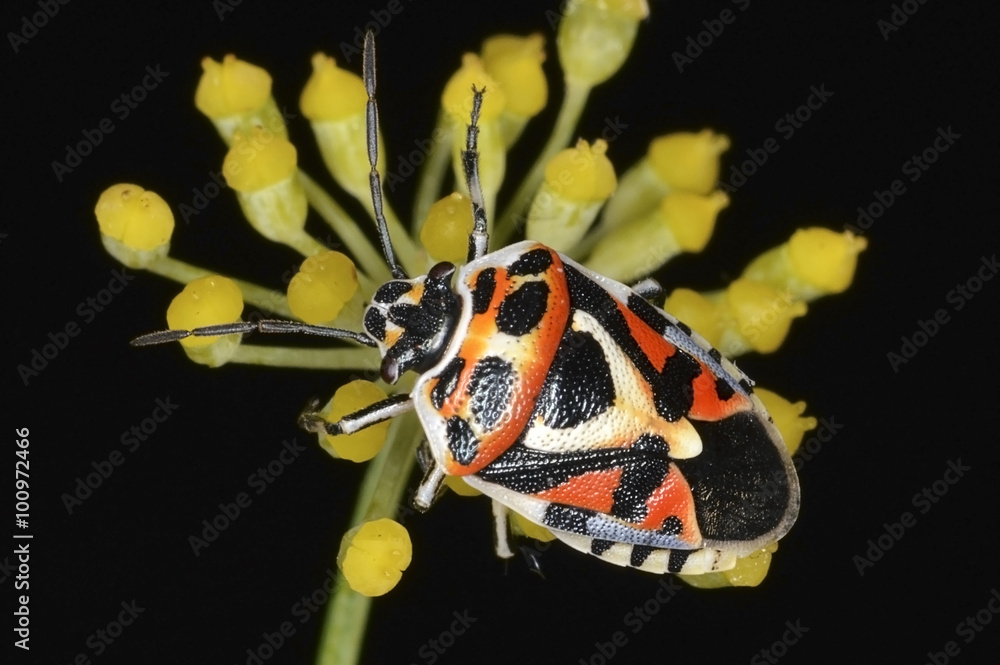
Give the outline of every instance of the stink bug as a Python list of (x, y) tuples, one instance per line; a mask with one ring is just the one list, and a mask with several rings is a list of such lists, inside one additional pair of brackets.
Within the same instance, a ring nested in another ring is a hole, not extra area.
[(364, 45), (364, 80), (367, 92), (367, 138), (373, 206), (382, 250), (394, 278), (379, 288), (364, 313), (364, 333), (286, 321), (229, 324), (151, 333), (132, 341), (139, 346), (198, 336), (259, 332), (295, 332), (346, 339), (380, 350), (382, 379), (393, 385), (408, 370), (419, 374), (410, 394), (397, 395), (328, 424), (312, 409), (300, 416), (300, 425), (311, 432), (349, 434), (414, 409), (426, 433), (425, 476), (414, 496), (414, 506), (425, 511), (434, 501), (446, 475), (457, 475), (493, 500), (498, 554), (509, 558), (507, 514), (512, 509), (573, 547), (616, 564), (649, 571), (696, 574), (733, 568), (736, 560), (784, 536), (796, 518), (800, 501), (797, 475), (776, 427), (752, 389), (752, 382), (697, 333), (648, 301), (663, 293), (652, 279), (630, 287), (596, 274), (556, 251), (528, 240), (488, 254), (486, 215), (478, 175), (477, 124), (484, 91), (473, 88), (473, 107), (462, 159), (474, 216), (467, 264), (438, 263), (424, 276), (409, 278), (396, 260), (383, 213), (381, 183), (376, 167), (378, 122), (375, 101), (374, 39), (369, 32)]

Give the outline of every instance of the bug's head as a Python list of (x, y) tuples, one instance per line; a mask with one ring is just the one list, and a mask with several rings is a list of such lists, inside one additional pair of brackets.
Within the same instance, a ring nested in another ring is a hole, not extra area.
[(451, 289), (451, 278), (456, 269), (452, 263), (442, 262), (434, 266), (427, 275), (413, 279), (396, 279), (385, 283), (376, 292), (364, 315), (364, 329), (377, 343), (382, 357), (381, 374), (386, 383), (394, 384), (406, 370), (425, 371), (437, 363), (451, 338), (460, 313), (460, 299)]

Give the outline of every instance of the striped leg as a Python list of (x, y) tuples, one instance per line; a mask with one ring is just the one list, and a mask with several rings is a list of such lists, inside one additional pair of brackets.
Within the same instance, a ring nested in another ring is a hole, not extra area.
[(330, 435), (350, 434), (405, 413), (413, 408), (413, 403), (409, 395), (397, 395), (354, 412), (345, 416), (335, 423), (330, 423), (325, 420), (316, 409), (318, 402), (314, 401), (309, 404), (306, 409), (298, 418), (299, 427), (307, 431), (317, 433), (324, 432)]

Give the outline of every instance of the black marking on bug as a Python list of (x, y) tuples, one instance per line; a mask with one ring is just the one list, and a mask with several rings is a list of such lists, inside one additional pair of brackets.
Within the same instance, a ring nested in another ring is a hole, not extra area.
[(591, 334), (566, 329), (535, 405), (535, 415), (540, 416), (546, 426), (558, 429), (571, 428), (589, 420), (613, 406), (616, 394), (613, 380), (602, 347)]
[(496, 288), (495, 268), (486, 268), (479, 272), (476, 278), (475, 286), (472, 290), (472, 309), (475, 314), (483, 314), (488, 310)]
[(683, 323), (678, 321), (676, 325), (686, 336), (691, 336), (692, 330), (689, 326)]
[(689, 484), (695, 501), (695, 515), (703, 537), (711, 540), (736, 541), (752, 540), (770, 532), (782, 522), (792, 503), (792, 491), (782, 457), (764, 425), (754, 413), (742, 412), (719, 421), (691, 421), (703, 442), (703, 452), (695, 458), (674, 461)]
[(620, 481), (613, 493), (613, 504), (608, 514), (634, 524), (640, 523), (646, 518), (648, 511), (647, 501), (654, 491), (661, 486), (669, 470), (669, 463), (665, 458), (647, 458), (634, 460), (623, 466)]
[(546, 249), (538, 248), (525, 253), (512, 263), (508, 270), (508, 276), (529, 275), (538, 275), (543, 273), (553, 264), (551, 252)]
[(455, 357), (448, 364), (438, 375), (438, 380), (431, 392), (431, 401), (435, 408), (439, 410), (443, 407), (444, 402), (452, 395), (457, 387), (460, 375), (465, 365), (465, 359), (460, 357)]
[(522, 336), (528, 334), (541, 322), (548, 308), (548, 298), (550, 290), (548, 284), (542, 281), (530, 281), (524, 283), (501, 302), (497, 312), (496, 323), (499, 331), (514, 336)]
[(627, 303), (628, 308), (644, 322), (662, 336), (665, 332), (669, 321), (661, 314), (646, 300), (635, 294), (630, 294)]
[(394, 303), (405, 294), (411, 290), (412, 286), (410, 283), (403, 281), (389, 281), (379, 287), (372, 300), (377, 303), (386, 304)]
[(743, 390), (747, 394), (753, 394), (753, 385), (749, 380), (744, 378), (739, 381), (739, 385)]
[[(572, 309), (586, 312), (594, 317), (610, 335), (615, 343), (626, 355), (653, 389), (655, 406), (659, 415), (670, 422), (675, 422), (687, 414), (693, 404), (694, 396), (691, 383), (701, 372), (699, 362), (682, 349), (675, 347), (675, 352), (668, 360), (662, 372), (652, 364), (631, 332), (629, 326), (612, 295), (599, 285), (571, 266), (565, 265), (565, 273), (569, 289)], [(648, 318), (658, 324), (661, 330), (666, 330), (670, 322), (649, 304), (636, 297), (634, 310), (643, 322)]]
[(516, 373), (511, 363), (497, 356), (487, 356), (478, 362), (473, 369), (468, 385), (468, 393), (470, 397), (470, 410), (472, 415), (483, 429), (487, 431), (492, 430), (500, 420), (511, 400), (516, 380)]
[(591, 541), (591, 545), (590, 550), (591, 554), (599, 556), (610, 549), (615, 544), (614, 541), (604, 539), (594, 538)]
[(469, 465), (475, 458), (480, 443), (466, 421), (458, 416), (454, 416), (447, 421), (446, 428), (449, 449), (456, 462), (464, 466)]
[(658, 435), (649, 433), (644, 433), (632, 444), (631, 448), (637, 451), (656, 456), (666, 458), (669, 454), (669, 443), (662, 437)]
[(696, 550), (683, 550), (671, 549), (668, 557), (667, 572), (672, 573), (680, 573), (687, 560)]
[(386, 334), (386, 320), (383, 314), (378, 310), (374, 308), (369, 308), (364, 316), (364, 327), (372, 337), (380, 341), (384, 341)]
[(587, 534), (587, 520), (596, 514), (593, 510), (577, 508), (553, 503), (547, 506), (543, 518), (544, 524), (551, 528), (572, 533)]
[(603, 471), (625, 463), (637, 464), (646, 457), (627, 449), (604, 449), (557, 453), (531, 449), (518, 442), (477, 473), (480, 478), (524, 494), (535, 494), (550, 489), (588, 472)]
[(711, 348), (708, 352), (708, 354), (712, 359), (721, 364), (722, 356), (721, 352), (715, 348)]
[(735, 391), (729, 382), (724, 377), (717, 377), (715, 383), (715, 388), (718, 398), (723, 401), (729, 400), (735, 393)]
[(633, 567), (640, 567), (646, 560), (657, 548), (643, 545), (633, 545), (631, 552), (629, 565)]
[(683, 530), (683, 523), (681, 519), (673, 514), (664, 519), (659, 532), (666, 535), (679, 535)]
[(659, 380), (654, 383), (654, 399), (657, 410), (660, 415), (671, 422), (678, 420), (689, 412), (694, 402), (693, 382), (702, 372), (701, 366), (698, 361), (687, 353), (678, 348), (672, 357), (667, 359), (663, 372)]

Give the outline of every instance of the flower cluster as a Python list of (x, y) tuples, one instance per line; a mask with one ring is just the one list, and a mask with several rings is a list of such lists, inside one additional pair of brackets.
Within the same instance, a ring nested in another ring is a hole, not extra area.
[[(612, 279), (629, 282), (648, 275), (682, 252), (701, 252), (712, 237), (719, 214), (730, 201), (717, 187), (721, 156), (730, 140), (708, 129), (655, 137), (645, 158), (618, 177), (603, 139), (570, 141), (591, 89), (617, 72), (629, 54), (639, 24), (649, 11), (645, 0), (582, 0), (568, 4), (556, 41), (566, 91), (551, 136), (505, 208), (498, 210), (497, 194), (506, 174), (506, 155), (526, 125), (547, 104), (548, 84), (541, 66), (547, 52), (542, 36), (499, 35), (486, 40), (479, 54), (467, 53), (443, 90), (437, 128), (418, 181), (412, 217), (407, 225), (386, 201), (384, 212), (399, 262), (411, 274), (422, 274), (436, 261), (464, 262), (473, 218), (460, 158), (472, 104), (471, 86), (486, 89), (479, 120), (480, 173), (493, 250), (521, 234), (551, 246)], [(210, 119), (227, 147), (222, 172), (249, 224), (264, 237), (295, 249), (305, 259), (284, 293), (213, 273), (172, 258), (168, 249), (175, 222), (169, 205), (157, 194), (134, 184), (115, 184), (101, 194), (95, 210), (105, 248), (125, 265), (150, 271), (187, 284), (167, 309), (168, 328), (186, 330), (205, 325), (239, 322), (245, 302), (282, 317), (359, 332), (364, 305), (390, 273), (370, 236), (317, 181), (298, 168), (297, 153), (271, 92), (271, 76), (262, 69), (228, 54), (221, 62), (205, 58), (195, 106)], [(848, 288), (864, 239), (822, 228), (797, 230), (787, 242), (762, 254), (724, 289), (707, 293), (678, 288), (662, 304), (730, 357), (751, 351), (770, 353), (781, 347), (794, 318), (805, 315), (808, 301)], [(410, 414), (350, 435), (319, 435), (319, 444), (333, 456), (356, 463), (372, 460), (337, 562), (351, 589), (366, 597), (384, 594), (397, 584), (412, 555), (408, 532), (393, 519), (412, 468), (420, 429)], [(373, 212), (365, 127), (367, 94), (362, 79), (320, 52), (312, 58), (313, 73), (302, 92), (299, 106), (311, 125), (321, 157), (338, 188)], [(369, 348), (298, 349), (243, 343), (239, 335), (181, 339), (185, 353), (194, 361), (214, 368), (230, 362), (363, 371), (378, 366), (377, 352)], [(340, 387), (321, 411), (330, 422), (409, 386), (357, 380)], [(757, 390), (792, 452), (816, 420), (802, 416), (806, 404), (792, 403), (767, 390)], [(764, 579), (775, 544), (741, 560), (735, 570), (687, 580), (697, 586), (754, 586)], [(329, 250), (304, 230), (310, 208), (330, 226), (347, 253)], [(531, 538), (552, 538), (548, 531), (518, 518), (514, 527)], [(475, 494), (460, 478), (448, 478), (447, 486), (459, 494)], [(458, 191), (442, 191), (450, 163)], [(333, 611), (346, 608), (341, 597)]]

